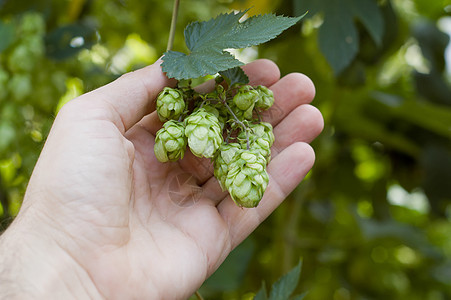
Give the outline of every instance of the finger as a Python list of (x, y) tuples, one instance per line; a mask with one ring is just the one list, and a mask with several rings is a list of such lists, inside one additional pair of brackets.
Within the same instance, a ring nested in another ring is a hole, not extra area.
[(269, 184), (263, 198), (260, 203), (256, 208), (240, 208), (229, 197), (223, 201), (218, 206), (218, 210), (229, 227), (229, 231), (232, 247), (233, 249), (248, 236), (262, 221), (266, 219), (283, 200), (287, 197), (306, 175), (313, 165), (315, 157), (313, 150), (307, 143), (295, 143), (287, 148), (276, 157), (268, 166), (268, 171), (270, 178)]
[(277, 82), (280, 78), (280, 71), (277, 65), (273, 61), (266, 59), (260, 59), (243, 66), (244, 73), (245, 72), (249, 78), (249, 85), (259, 85), (270, 86)]
[(147, 114), (155, 109), (155, 99), (160, 91), (166, 86), (174, 86), (176, 81), (173, 79), (168, 79), (162, 71), (160, 66), (161, 60), (157, 60), (154, 64), (133, 72), (127, 73), (111, 83), (82, 96), (68, 103), (70, 106), (77, 105), (82, 105), (85, 113), (95, 119), (97, 118), (106, 119), (113, 122), (123, 133), (133, 126)]
[[(304, 142), (309, 143), (319, 135), (323, 129), (324, 123), (322, 116), (318, 109), (310, 105), (301, 105), (293, 111), (273, 129), (276, 137), (275, 141), (271, 149), (271, 156), (273, 161), (278, 155), (278, 154), (294, 143), (299, 142)], [(216, 178), (212, 177), (203, 185), (203, 195), (210, 198), (216, 205), (228, 195), (227, 191), (222, 191)]]
[(156, 177), (166, 178), (173, 165), (168, 163), (164, 164), (160, 163), (154, 154), (155, 137), (144, 128), (140, 126), (134, 126), (126, 132), (125, 136), (129, 141), (133, 143), (135, 155), (134, 159), (137, 163), (137, 165), (144, 166), (145, 171), (149, 181), (155, 183)]
[(274, 128), (275, 141), (271, 149), (272, 158), (274, 158), (281, 152), (290, 145), (296, 142), (303, 142), (310, 143), (321, 133), (324, 127), (324, 121), (321, 112), (316, 107), (306, 104), (299, 106), (287, 116), (276, 126)]
[(144, 128), (151, 134), (154, 136), (156, 136), (157, 131), (162, 128), (163, 124), (160, 120), (156, 111), (153, 111), (153, 112), (149, 114), (142, 118), (142, 120), (137, 124), (140, 126)]
[(269, 88), (273, 91), (275, 100), (274, 105), (268, 110), (263, 112), (262, 116), (265, 121), (270, 123), (274, 126), (276, 125), (286, 116), (298, 106), (310, 103), (313, 99), (315, 95), (315, 88), (313, 82), (305, 75), (298, 73), (292, 73), (285, 76)]

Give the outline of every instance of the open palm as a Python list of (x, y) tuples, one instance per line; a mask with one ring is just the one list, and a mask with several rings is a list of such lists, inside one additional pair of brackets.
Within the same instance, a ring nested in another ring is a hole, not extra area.
[(126, 75), (106, 86), (73, 100), (62, 109), (58, 115), (31, 179), (21, 213), (31, 215), (52, 230), (47, 238), (70, 257), (89, 281), (84, 283), (91, 297), (151, 299), (183, 299), (189, 297), (219, 266), (230, 252), (268, 216), (299, 183), (313, 165), (314, 153), (308, 144), (321, 132), (323, 125), (321, 114), (308, 104), (314, 97), (314, 86), (306, 76), (299, 74), (290, 74), (281, 79), (277, 65), (267, 60), (259, 60), (244, 67), (252, 83), (266, 85), (274, 91), (276, 104), (266, 113), (265, 120), (273, 124), (276, 141), (272, 148), (272, 159), (268, 167), (270, 181), (264, 197), (257, 208), (247, 209), (237, 207), (226, 193), (222, 192), (213, 174), (210, 162), (187, 153), (182, 161), (163, 164), (157, 161), (153, 152), (155, 133), (162, 126), (154, 110), (154, 99), (164, 86), (175, 84), (161, 73), (159, 63)]

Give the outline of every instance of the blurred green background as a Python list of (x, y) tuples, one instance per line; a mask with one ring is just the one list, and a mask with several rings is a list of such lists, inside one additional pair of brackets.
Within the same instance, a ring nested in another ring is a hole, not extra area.
[[(318, 157), (314, 169), (273, 215), (266, 220), (226, 261), (199, 291), (205, 299), (252, 299), (265, 280), (267, 287), (303, 259), (303, 266), (297, 293), (308, 292), (305, 300), (322, 299), (425, 299), (432, 300), (451, 299), (451, 45), (451, 0), (306, 0), (248, 1), (182, 0), (174, 49), (184, 52), (183, 27), (191, 21), (208, 19), (221, 12), (252, 7), (250, 14), (273, 12), (292, 16), (310, 12), (301, 23), (265, 45), (242, 50), (237, 55), (246, 62), (263, 56), (277, 62), (283, 75), (292, 72), (306, 73), (314, 82), (318, 93), (313, 103), (321, 110), (325, 119), (325, 130), (313, 144)], [(5, 229), (18, 212), (27, 182), (55, 115), (63, 104), (76, 96), (107, 83), (124, 73), (154, 62), (166, 49), (173, 1), (136, 0), (0, 0), (0, 229)]]

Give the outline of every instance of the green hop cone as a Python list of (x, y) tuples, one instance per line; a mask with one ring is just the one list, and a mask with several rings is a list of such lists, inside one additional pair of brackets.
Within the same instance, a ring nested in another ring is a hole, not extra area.
[(26, 12), (23, 16), (21, 20), (20, 29), (21, 38), (24, 35), (43, 35), (45, 32), (45, 25), (46, 27), (45, 21), (42, 15), (38, 13), (30, 12)]
[(264, 86), (261, 86), (261, 85), (256, 87), (256, 91), (258, 91), (259, 95), (260, 96), (255, 104), (255, 106), (264, 110), (269, 109), (274, 103), (274, 96), (272, 90)]
[(246, 111), (253, 108), (255, 104), (259, 98), (260, 95), (258, 91), (254, 89), (250, 86), (246, 85), (241, 87), (233, 98), (233, 102), (237, 108), (241, 110)]
[(214, 176), (218, 181), (223, 191), (226, 190), (225, 182), (227, 177), (229, 166), (231, 162), (234, 158), (236, 153), (241, 149), (241, 145), (237, 143), (232, 143), (228, 144), (224, 143), (220, 145), (220, 146), (214, 157)]
[(207, 112), (214, 115), (218, 120), (218, 121), (222, 131), (223, 130), (225, 123), (227, 119), (226, 118), (227, 116), (226, 111), (223, 110), (225, 109), (224, 105), (220, 104), (213, 105), (209, 104), (202, 106)]
[[(268, 164), (271, 157), (271, 153), (270, 149), (274, 142), (275, 138), (273, 132), (273, 128), (271, 124), (266, 122), (262, 122), (255, 124), (249, 124), (250, 129), (249, 136), (250, 145), (250, 149), (260, 152), (264, 156)], [(247, 137), (244, 131), (238, 135), (238, 139), (242, 141), (246, 141)], [(247, 146), (243, 143), (243, 149)]]
[(156, 107), (158, 115), (161, 121), (172, 120), (170, 119), (177, 120), (184, 111), (185, 107), (185, 103), (182, 91), (168, 87), (165, 87), (162, 92), (158, 95), (156, 102)]
[(212, 158), (221, 144), (223, 140), (221, 127), (218, 118), (213, 114), (209, 112), (204, 108), (200, 108), (194, 112), (185, 119), (185, 134), (188, 139), (188, 144), (193, 154), (200, 157)]
[(160, 162), (175, 161), (183, 158), (186, 148), (187, 143), (187, 139), (185, 135), (185, 130), (183, 122), (178, 122), (174, 120), (170, 120), (165, 122), (163, 126), (157, 133), (155, 141), (154, 150), (155, 154), (157, 158)]
[(268, 184), (269, 178), (266, 169), (266, 159), (258, 152), (250, 150), (242, 150), (238, 152), (230, 163), (225, 184), (232, 198), (238, 206), (247, 208), (256, 207), (262, 198)]
[(12, 76), (8, 85), (9, 90), (13, 98), (19, 102), (30, 96), (33, 92), (32, 78), (31, 78), (30, 74), (26, 73), (17, 73)]
[[(228, 102), (228, 104), (230, 108), (238, 119), (241, 121), (246, 120), (251, 120), (253, 116), (253, 110), (254, 106), (249, 107), (247, 110), (242, 110), (237, 107), (233, 102)], [(229, 119), (233, 119), (233, 116), (229, 116)]]
[(19, 73), (21, 72), (28, 73), (32, 71), (36, 64), (36, 57), (32, 53), (32, 49), (25, 44), (21, 44), (14, 48), (14, 49), (8, 57), (8, 66), (11, 71), (15, 73)]

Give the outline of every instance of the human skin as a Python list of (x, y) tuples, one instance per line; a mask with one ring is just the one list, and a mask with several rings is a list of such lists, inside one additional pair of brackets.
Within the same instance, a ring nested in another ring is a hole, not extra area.
[[(313, 83), (305, 75), (293, 73), (281, 78), (278, 67), (270, 60), (258, 60), (243, 67), (253, 85), (267, 85), (275, 94), (275, 104), (265, 116), (265, 121), (272, 123), (276, 140), (272, 148), (272, 159), (267, 168), (270, 180), (268, 187), (258, 207), (249, 209), (239, 207), (220, 188), (208, 159), (201, 160), (187, 151), (182, 161), (171, 163), (159, 163), (153, 152), (155, 135), (161, 124), (155, 112), (155, 97), (166, 86), (175, 86), (175, 81), (167, 78), (161, 70), (159, 61), (152, 65), (128, 74), (105, 86), (72, 100), (61, 109), (57, 116), (29, 182), (21, 210), (15, 220), (0, 238), (0, 298), (67, 299), (185, 299), (192, 295), (219, 266), (231, 251), (251, 233), (287, 196), (301, 181), (314, 164), (315, 155), (309, 144), (323, 129), (323, 120), (319, 111), (309, 104), (313, 99), (315, 92)], [(198, 189), (195, 196), (192, 189), (180, 189), (193, 202), (184, 206), (170, 198), (171, 182), (180, 174), (190, 174), (189, 184)], [(209, 89), (208, 83), (200, 89)]]

